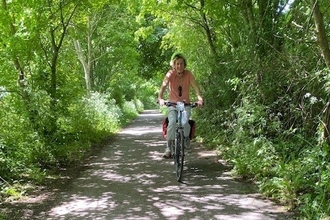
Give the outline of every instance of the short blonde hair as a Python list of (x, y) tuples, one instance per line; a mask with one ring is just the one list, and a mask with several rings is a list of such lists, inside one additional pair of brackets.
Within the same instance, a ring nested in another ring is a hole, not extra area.
[(180, 53), (174, 53), (171, 58), (170, 65), (172, 67), (174, 66), (174, 62), (178, 59), (181, 59), (179, 58), (183, 59), (184, 65), (185, 68), (187, 65), (186, 58)]

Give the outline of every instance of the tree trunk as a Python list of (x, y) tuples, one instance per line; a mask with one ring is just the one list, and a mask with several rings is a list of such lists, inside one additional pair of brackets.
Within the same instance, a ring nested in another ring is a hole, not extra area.
[(52, 45), (52, 49), (53, 53), (52, 54), (52, 58), (50, 63), (51, 75), (51, 84), (49, 89), (48, 92), (51, 99), (50, 104), (51, 117), (49, 123), (50, 121), (50, 127), (46, 129), (45, 134), (45, 135), (49, 135), (54, 134), (57, 130), (57, 122), (56, 124), (57, 118), (57, 110), (56, 112), (57, 106), (57, 64), (59, 53), (59, 49), (61, 48), (56, 45), (55, 34), (53, 29), (51, 29), (50, 32)]
[(205, 31), (210, 48), (212, 56), (217, 60), (218, 58), (218, 56), (215, 44), (215, 34), (211, 31), (207, 17), (204, 11), (205, 4), (205, 0), (200, 0), (201, 8), (200, 12), (201, 14), (203, 25), (202, 25)]
[[(87, 59), (89, 58), (85, 59), (83, 51), (80, 43), (79, 40), (74, 40), (74, 44), (75, 48), (78, 58), (82, 65), (84, 70), (85, 80), (86, 87), (87, 93), (88, 94), (90, 94), (91, 89), (92, 91), (91, 74), (91, 62)], [(90, 52), (87, 53), (90, 54)], [(89, 37), (88, 40), (90, 39)]]
[(313, 11), (313, 16), (316, 28), (317, 34), (318, 43), (322, 52), (323, 56), (325, 60), (326, 66), (327, 64), (328, 69), (330, 69), (330, 52), (329, 43), (327, 39), (327, 34), (325, 28), (323, 17), (323, 16), (320, 10), (319, 5), (317, 0), (311, 0), (311, 4)]
[(92, 40), (93, 26), (90, 18), (88, 15), (87, 22), (87, 54), (85, 55), (82, 48), (80, 43), (79, 40), (74, 40), (74, 44), (75, 48), (78, 58), (82, 65), (84, 70), (85, 81), (87, 93), (89, 95), (92, 90), (93, 81), (92, 80), (92, 67), (93, 63), (92, 48)]
[[(58, 61), (60, 50), (62, 46), (67, 33), (68, 28), (71, 20), (77, 8), (76, 4), (66, 19), (64, 14), (66, 14), (63, 6), (61, 3), (59, 6), (60, 17), (61, 19), (58, 26), (50, 26), (49, 32), (50, 36), (50, 40), (52, 49), (51, 59), (49, 63), (50, 68), (51, 72), (51, 85), (49, 89), (49, 95), (51, 99), (50, 106), (51, 116), (49, 120), (50, 125), (47, 129), (45, 134), (51, 136), (55, 134), (58, 128), (57, 125), (58, 114), (57, 110), (58, 106), (57, 77), (57, 69)], [(59, 28), (61, 30), (58, 35)]]
[[(311, 5), (313, 13), (313, 16), (316, 28), (318, 44), (319, 44), (323, 56), (328, 69), (330, 69), (330, 52), (329, 43), (327, 39), (327, 36), (324, 24), (323, 16), (320, 10), (320, 8), (317, 0), (310, 0)], [(330, 144), (329, 135), (330, 137), (330, 102), (329, 100), (324, 111), (324, 120), (323, 118), (324, 129), (323, 133), (325, 141), (329, 144)]]

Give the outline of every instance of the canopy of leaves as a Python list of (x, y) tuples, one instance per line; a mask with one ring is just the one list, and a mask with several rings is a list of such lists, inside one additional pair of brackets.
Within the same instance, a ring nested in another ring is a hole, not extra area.
[[(7, 179), (17, 179), (32, 175), (31, 170), (67, 165), (81, 159), (81, 155), (75, 153), (87, 151), (91, 144), (111, 134), (143, 107), (155, 107), (157, 89), (169, 66), (171, 54), (176, 51), (182, 52), (188, 59), (188, 68), (193, 72), (202, 91), (205, 105), (194, 113), (198, 128), (199, 140), (209, 147), (218, 150), (225, 159), (233, 163), (237, 175), (256, 180), (262, 192), (298, 209), (305, 218), (329, 218), (329, 179), (329, 142), (327, 135), (329, 126), (329, 69), (323, 48), (319, 46), (313, 14), (318, 5), (321, 12), (327, 43), (329, 39), (330, 7), (328, 1), (270, 0), (239, 0), (227, 1), (205, 0), (71, 1), (57, 0), (43, 1), (3, 1), (0, 10), (0, 43), (1, 76), (0, 81), (0, 116), (7, 119), (0, 134), (0, 177)], [(82, 61), (87, 61), (89, 68), (85, 68)]]

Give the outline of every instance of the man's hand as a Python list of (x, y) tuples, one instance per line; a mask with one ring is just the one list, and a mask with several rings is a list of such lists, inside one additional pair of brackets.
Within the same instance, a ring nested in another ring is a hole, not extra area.
[(202, 99), (199, 99), (197, 103), (198, 104), (198, 108), (199, 107), (203, 106), (204, 103)]
[(158, 101), (159, 105), (162, 106), (166, 103), (165, 102), (164, 99), (159, 98)]

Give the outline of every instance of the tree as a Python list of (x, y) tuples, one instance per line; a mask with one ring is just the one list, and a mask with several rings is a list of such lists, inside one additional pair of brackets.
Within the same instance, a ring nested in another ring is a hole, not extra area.
[[(79, 60), (83, 68), (84, 72), (85, 83), (86, 85), (87, 95), (90, 95), (90, 93), (93, 89), (94, 82), (93, 81), (93, 68), (98, 58), (99, 57), (95, 57), (96, 50), (99, 45), (95, 45), (95, 39), (94, 39), (97, 35), (96, 31), (99, 26), (101, 26), (100, 23), (105, 16), (105, 9), (100, 8), (99, 4), (90, 4), (88, 12), (84, 11), (80, 12), (80, 18), (76, 19), (75, 20), (73, 38), (74, 47), (77, 54)], [(105, 54), (100, 54), (101, 57)]]
[[(57, 70), (58, 60), (63, 42), (67, 34), (70, 23), (77, 9), (78, 5), (63, 1), (58, 2), (54, 1), (48, 1), (48, 7), (50, 10), (48, 15), (48, 19), (50, 23), (49, 28), (49, 40), (41, 41), (41, 46), (43, 49), (45, 56), (51, 72), (50, 76), (51, 84), (48, 92), (51, 98), (50, 107), (53, 111), (51, 119), (50, 134), (54, 134), (57, 130), (57, 102), (58, 98), (57, 91), (58, 84), (57, 83)], [(52, 48), (50, 52), (48, 48)], [(57, 17), (60, 20), (56, 20)], [(51, 47), (48, 47), (50, 43)]]
[[(2, 11), (6, 19), (1, 20), (2, 24), (1, 27), (5, 34), (2, 39), (5, 45), (4, 53), (8, 53), (13, 64), (13, 68), (17, 71), (18, 75), (19, 94), (25, 104), (25, 108), (31, 123), (35, 130), (41, 135), (53, 135), (57, 129), (57, 120), (59, 112), (59, 108), (58, 103), (62, 94), (58, 93), (58, 86), (64, 81), (59, 76), (59, 56), (64, 54), (63, 45), (65, 45), (68, 34), (68, 29), (80, 3), (76, 4), (74, 2), (57, 0), (48, 1), (38, 4), (33, 1), (26, 1), (22, 4), (15, 2), (2, 1)], [(39, 111), (39, 105), (45, 105), (45, 103), (38, 103), (36, 97), (45, 91), (50, 100), (46, 104), (49, 112), (45, 114)], [(5, 86), (14, 88), (13, 84)], [(7, 71), (11, 71), (10, 66)], [(62, 67), (60, 67), (60, 72), (62, 72)]]
[[(330, 52), (329, 43), (327, 38), (327, 34), (322, 13), (320, 9), (319, 2), (320, 1), (314, 0), (310, 0), (311, 8), (312, 11), (316, 29), (316, 34), (319, 46), (322, 52), (324, 59), (325, 62), (327, 66), (328, 70), (330, 70)], [(327, 143), (330, 144), (330, 138), (329, 140), (330, 134), (330, 101), (328, 101), (324, 110), (324, 122), (323, 120), (324, 128), (324, 138)]]

